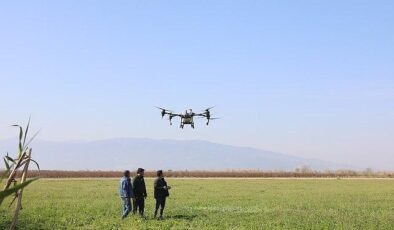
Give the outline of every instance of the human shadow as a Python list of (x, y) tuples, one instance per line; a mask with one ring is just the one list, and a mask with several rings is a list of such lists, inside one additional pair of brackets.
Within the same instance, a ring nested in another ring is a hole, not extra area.
[(182, 220), (191, 221), (198, 216), (196, 215), (186, 215), (180, 214), (182, 215), (175, 215), (167, 216), (166, 219)]

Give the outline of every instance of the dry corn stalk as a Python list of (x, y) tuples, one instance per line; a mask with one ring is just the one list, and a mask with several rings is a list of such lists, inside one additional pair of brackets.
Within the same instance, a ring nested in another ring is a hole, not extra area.
[[(38, 133), (38, 131), (27, 143), (26, 140), (30, 123), (30, 118), (29, 121), (24, 132), (22, 127), (18, 125), (14, 125), (15, 127), (19, 127), (19, 144), (17, 157), (15, 158), (10, 157), (8, 153), (3, 159), (5, 164), (6, 169), (1, 178), (1, 182), (4, 177), (6, 180), (3, 189), (0, 193), (0, 207), (6, 197), (14, 194), (14, 198), (11, 203), (10, 207), (15, 200), (17, 200), (16, 206), (12, 222), (10, 229), (16, 229), (17, 225), (19, 212), (22, 207), (22, 200), (23, 188), (38, 178), (27, 180), (26, 181), (29, 168), (30, 161), (36, 164), (39, 171), (39, 167), (38, 163), (31, 158), (32, 149), (28, 147), (30, 143)], [(21, 176), (18, 178), (19, 174)], [(18, 184), (18, 180), (20, 181)]]

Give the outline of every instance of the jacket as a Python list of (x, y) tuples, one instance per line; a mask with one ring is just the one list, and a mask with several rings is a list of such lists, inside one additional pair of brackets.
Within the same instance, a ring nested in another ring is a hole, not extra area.
[(133, 180), (133, 192), (135, 197), (146, 197), (147, 195), (145, 183), (144, 178), (143, 176), (139, 176), (137, 175)]
[(123, 176), (120, 180), (119, 187), (119, 191), (120, 197), (125, 198), (125, 197), (132, 198), (134, 197), (132, 185), (130, 178)]
[(154, 184), (154, 198), (164, 198), (169, 196), (169, 192), (167, 188), (167, 183), (163, 177), (159, 177), (155, 179)]

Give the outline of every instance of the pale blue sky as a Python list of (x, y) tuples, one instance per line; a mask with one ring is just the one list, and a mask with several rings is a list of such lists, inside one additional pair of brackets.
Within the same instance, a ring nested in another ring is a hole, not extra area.
[[(4, 2), (0, 2), (0, 139), (14, 136), (16, 131), (8, 126), (14, 123), (23, 123), (31, 113), (34, 129), (43, 128), (39, 138), (52, 140), (97, 139), (117, 137), (139, 137), (185, 139), (202, 139), (222, 143), (254, 147), (296, 155), (378, 168), (393, 169), (394, 157), (394, 1), (61, 1), (30, 1)], [(214, 113), (223, 118), (206, 127), (202, 121), (197, 124), (196, 130), (180, 130), (177, 125), (170, 127), (152, 106), (165, 106), (180, 111), (189, 108), (197, 109), (216, 105)]]

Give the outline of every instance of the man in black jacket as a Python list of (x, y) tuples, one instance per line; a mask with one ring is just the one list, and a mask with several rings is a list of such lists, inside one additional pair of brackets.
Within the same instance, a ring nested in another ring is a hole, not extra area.
[(167, 183), (164, 178), (163, 172), (164, 171), (160, 170), (158, 171), (157, 172), (157, 177), (154, 182), (154, 197), (156, 200), (156, 205), (154, 214), (154, 218), (156, 218), (159, 207), (160, 209), (160, 215), (159, 219), (162, 219), (163, 217), (163, 213), (166, 201), (166, 199), (169, 195), (169, 191), (168, 190), (172, 188), (169, 186), (167, 186)]
[(132, 186), (133, 188), (134, 200), (133, 211), (134, 215), (137, 211), (138, 208), (138, 210), (140, 215), (143, 216), (144, 212), (144, 203), (147, 196), (145, 183), (144, 178), (144, 169), (142, 168), (138, 168), (137, 172), (137, 176), (134, 178)]

